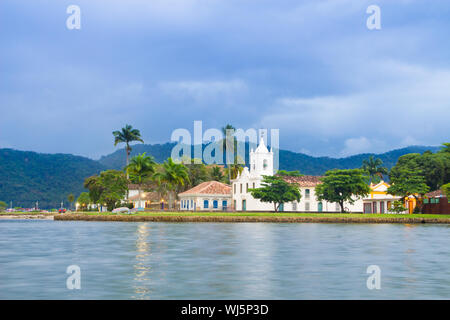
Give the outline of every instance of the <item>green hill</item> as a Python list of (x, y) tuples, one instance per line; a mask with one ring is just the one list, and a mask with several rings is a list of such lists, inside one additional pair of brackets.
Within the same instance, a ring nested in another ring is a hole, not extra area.
[(8, 204), (13, 200), (13, 206), (28, 207), (34, 207), (35, 202), (38, 201), (41, 208), (58, 208), (62, 200), (67, 205), (67, 196), (71, 193), (78, 195), (83, 191), (83, 184), (84, 178), (99, 172), (105, 169), (99, 162), (83, 157), (66, 154), (43, 154), (32, 152), (17, 151), (10, 149), (0, 149), (0, 199)]
[[(13, 201), (13, 206), (28, 207), (33, 207), (37, 200), (41, 208), (58, 208), (62, 200), (67, 206), (67, 197), (71, 192), (77, 197), (83, 190), (83, 182), (85, 178), (106, 169), (122, 169), (125, 164), (125, 150), (121, 149), (96, 161), (88, 158), (66, 154), (43, 154), (32, 152), (19, 151), (11, 149), (0, 149), (0, 200), (7, 202)], [(299, 170), (302, 174), (319, 175), (330, 169), (337, 168), (355, 168), (360, 167), (363, 159), (367, 159), (371, 154), (361, 154), (344, 158), (314, 157), (299, 153), (284, 150), (280, 150), (280, 169), (289, 170)], [(155, 157), (156, 161), (161, 163), (170, 156), (174, 143), (152, 145), (138, 144), (133, 146), (132, 156), (144, 152)], [(400, 156), (409, 153), (422, 153), (427, 150), (437, 151), (439, 147), (412, 146), (376, 155), (375, 156), (382, 159), (384, 163), (388, 168), (392, 167)]]
[[(440, 147), (424, 146), (411, 146), (380, 154), (366, 153), (343, 158), (319, 157), (309, 156), (301, 153), (297, 153), (285, 150), (280, 150), (279, 156), (280, 162), (279, 169), (290, 170), (299, 170), (301, 173), (311, 175), (318, 175), (322, 174), (328, 170), (336, 168), (340, 169), (351, 168), (357, 168), (361, 166), (363, 160), (373, 155), (381, 159), (386, 167), (390, 168), (394, 166), (400, 156), (410, 153), (422, 153), (428, 150), (434, 152), (440, 149)], [(175, 143), (168, 143), (164, 144), (157, 144), (153, 145), (141, 144), (134, 145), (131, 154), (133, 156), (145, 152), (149, 155), (153, 156), (157, 162), (162, 162), (170, 156)], [(98, 161), (106, 167), (112, 169), (122, 169), (125, 165), (125, 149), (120, 149), (109, 155), (103, 157)], [(248, 143), (246, 146), (246, 163), (248, 163)]]

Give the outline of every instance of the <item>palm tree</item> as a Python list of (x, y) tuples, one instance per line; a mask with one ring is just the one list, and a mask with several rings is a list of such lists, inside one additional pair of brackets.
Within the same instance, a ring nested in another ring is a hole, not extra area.
[(72, 208), (72, 204), (75, 198), (73, 194), (71, 193), (68, 195), (68, 199), (67, 197), (69, 204), (70, 202), (70, 208)]
[(140, 131), (137, 129), (133, 129), (131, 125), (126, 124), (124, 128), (121, 129), (121, 131), (113, 131), (114, 138), (114, 146), (115, 146), (119, 143), (125, 143), (126, 145), (125, 149), (126, 151), (126, 166), (128, 166), (129, 162), (129, 157), (132, 149), (130, 145), (130, 142), (137, 141), (144, 143), (144, 142), (141, 137)]
[[(234, 136), (233, 138), (235, 129), (231, 124), (227, 124), (226, 126), (222, 128), (222, 132), (224, 136), (223, 142), (223, 146), (225, 151), (225, 154), (227, 155), (227, 151), (233, 152), (235, 149), (236, 139)], [(226, 160), (227, 159), (226, 163), (228, 170), (228, 175), (229, 183), (231, 183), (231, 178), (232, 178), (231, 174), (230, 165), (228, 162), (228, 157), (226, 156)], [(237, 163), (236, 162), (236, 154), (233, 160), (234, 160), (233, 164)]]
[(157, 182), (159, 186), (164, 186), (164, 187), (169, 195), (169, 208), (173, 208), (173, 201), (172, 203), (173, 196), (177, 189), (185, 185), (185, 183), (189, 183), (189, 179), (187, 167), (182, 164), (178, 164), (173, 162), (172, 158), (168, 158), (163, 164), (162, 171), (155, 173), (154, 177)]
[(150, 178), (155, 173), (155, 169), (156, 163), (153, 157), (145, 155), (147, 153), (143, 153), (132, 158), (129, 164), (125, 168), (130, 177), (131, 182), (138, 184), (139, 203), (138, 207), (140, 208), (142, 207), (141, 200), (141, 191), (143, 182)]
[(218, 166), (212, 166), (210, 170), (210, 176), (212, 180), (222, 182), (224, 178), (223, 171), (222, 173), (222, 168)]
[(373, 156), (370, 156), (367, 160), (363, 160), (362, 167), (360, 168), (367, 172), (370, 179), (370, 183), (374, 182), (378, 182), (383, 178), (383, 174), (388, 174), (388, 170), (387, 168), (382, 166), (383, 162), (382, 160), (378, 158), (376, 159), (375, 160)]

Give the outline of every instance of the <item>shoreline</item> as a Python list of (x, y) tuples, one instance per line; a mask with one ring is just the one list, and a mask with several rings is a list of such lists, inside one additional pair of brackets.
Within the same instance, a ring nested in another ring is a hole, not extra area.
[(1, 214), (0, 217), (0, 219), (6, 219), (29, 220), (34, 220), (32, 219), (41, 220), (54, 220), (54, 216), (53, 215), (43, 214), (12, 214), (4, 215), (6, 214)]
[(254, 222), (277, 223), (374, 223), (378, 224), (383, 223), (418, 224), (430, 223), (435, 224), (450, 224), (450, 219), (446, 218), (426, 218), (418, 217), (414, 218), (374, 217), (326, 217), (322, 216), (316, 217), (311, 216), (307, 217), (303, 216), (295, 217), (256, 216), (202, 216), (152, 215), (143, 216), (123, 215), (84, 215), (80, 214), (72, 215), (54, 215), (54, 221), (89, 221), (124, 222), (204, 222), (243, 223)]

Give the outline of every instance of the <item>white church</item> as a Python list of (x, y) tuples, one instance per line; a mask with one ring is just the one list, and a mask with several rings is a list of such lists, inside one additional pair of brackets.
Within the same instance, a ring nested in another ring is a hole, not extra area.
[[(232, 181), (232, 191), (233, 207), (238, 211), (273, 211), (274, 207), (273, 203), (266, 203), (252, 197), (249, 191), (250, 188), (256, 188), (261, 187), (262, 180), (264, 175), (274, 175), (274, 155), (272, 150), (268, 150), (261, 136), (258, 147), (254, 150), (250, 150), (250, 169), (246, 167), (238, 177)], [(284, 177), (287, 182), (297, 184), (301, 193), (301, 198), (300, 202), (295, 202), (285, 203), (280, 206), (280, 211), (309, 212), (307, 211), (318, 212), (339, 212), (340, 208), (338, 204), (334, 203), (322, 202), (317, 201), (315, 194), (315, 186), (320, 183), (320, 176), (310, 176), (306, 175), (298, 177), (294, 176)], [(351, 211), (358, 209), (347, 204), (348, 209)]]
[[(199, 210), (208, 211), (274, 211), (274, 203), (266, 203), (252, 197), (248, 189), (261, 187), (262, 180), (264, 175), (274, 175), (274, 155), (272, 150), (268, 150), (262, 137), (256, 150), (251, 149), (249, 158), (250, 170), (247, 166), (231, 183), (231, 187), (225, 184), (214, 181), (204, 183), (178, 195), (180, 202), (179, 209), (195, 211)], [(306, 175), (304, 176), (284, 176), (285, 181), (297, 184), (301, 193), (301, 198), (299, 202), (293, 202), (285, 203), (280, 206), (279, 211), (304, 212), (340, 212), (340, 204), (316, 200), (315, 190), (316, 186), (321, 183), (321, 176)], [(401, 198), (387, 194), (388, 184), (382, 181), (375, 185), (370, 184), (371, 192), (365, 199), (357, 198), (353, 204), (345, 203), (344, 207), (347, 212), (382, 213), (387, 213), (392, 202)]]

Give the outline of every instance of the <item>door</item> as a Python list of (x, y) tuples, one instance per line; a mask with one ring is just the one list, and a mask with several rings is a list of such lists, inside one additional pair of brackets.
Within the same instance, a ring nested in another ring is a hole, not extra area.
[(282, 204), (284, 203), (280, 204), (279, 209), (280, 212), (284, 211), (284, 204)]
[(372, 213), (371, 207), (372, 209), (371, 203), (364, 203), (364, 213)]
[(246, 211), (246, 200), (242, 200), (242, 211)]
[(323, 206), (322, 202), (319, 202), (318, 205), (318, 212), (322, 212), (323, 210)]
[(380, 213), (385, 213), (384, 202), (380, 202)]
[(373, 202), (373, 208), (372, 213), (377, 213), (377, 202)]

